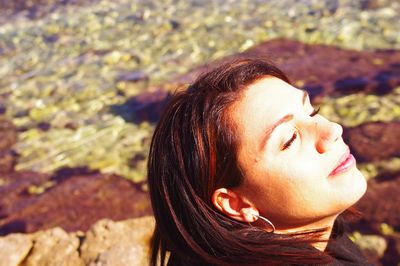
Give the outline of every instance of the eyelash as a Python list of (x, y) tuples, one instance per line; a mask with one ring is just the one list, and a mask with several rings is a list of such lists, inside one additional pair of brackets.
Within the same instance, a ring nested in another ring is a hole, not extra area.
[[(294, 132), (290, 140), (286, 142), (283, 146), (282, 150), (284, 150), (290, 147), (290, 146), (297, 137), (297, 131), (294, 131)], [(311, 112), (310, 117), (312, 117), (316, 115), (320, 111), (320, 107), (319, 107), (315, 109), (314, 109), (312, 113)]]

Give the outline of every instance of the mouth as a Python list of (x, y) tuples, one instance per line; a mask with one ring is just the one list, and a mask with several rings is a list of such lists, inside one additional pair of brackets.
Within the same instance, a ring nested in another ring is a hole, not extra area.
[(340, 158), (334, 169), (333, 169), (329, 175), (330, 176), (338, 175), (339, 174), (347, 171), (353, 167), (356, 163), (356, 161), (354, 157), (350, 152), (350, 150), (348, 146), (346, 146), (346, 150), (345, 152)]

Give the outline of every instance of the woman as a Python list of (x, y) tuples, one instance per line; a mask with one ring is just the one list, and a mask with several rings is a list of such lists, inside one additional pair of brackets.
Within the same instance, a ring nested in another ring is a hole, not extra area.
[(201, 76), (185, 91), (175, 95), (156, 128), (151, 145), (148, 167), (148, 179), (156, 226), (152, 241), (151, 265), (163, 265), (168, 258), (168, 265), (268, 265), (297, 264), (366, 265), (367, 261), (343, 233), (339, 216), (361, 198), (366, 189), (366, 181), (355, 165), (355, 161), (342, 137), (342, 127), (324, 118), (312, 107), (307, 93), (290, 85), (289, 80), (282, 71), (261, 59), (242, 59), (226, 63)]

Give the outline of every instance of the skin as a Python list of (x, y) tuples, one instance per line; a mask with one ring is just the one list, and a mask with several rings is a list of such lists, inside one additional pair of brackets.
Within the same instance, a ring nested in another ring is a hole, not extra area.
[[(238, 152), (238, 162), (244, 173), (244, 182), (238, 187), (233, 189), (219, 188), (213, 194), (212, 201), (217, 209), (234, 219), (245, 222), (255, 222), (258, 218), (251, 214), (259, 214), (269, 219), (276, 227), (275, 233), (285, 233), (327, 227), (326, 239), (328, 239), (334, 222), (338, 215), (358, 201), (366, 191), (366, 180), (355, 165), (346, 171), (332, 176), (330, 174), (336, 166), (348, 147), (342, 139), (343, 128), (338, 124), (330, 121), (318, 114), (313, 115), (314, 110), (307, 95), (303, 106), (303, 98), (304, 92), (275, 77), (266, 77), (257, 81), (244, 90), (242, 97), (230, 108), (229, 113), (238, 130), (240, 145)], [(277, 126), (267, 139), (268, 130), (276, 121), (288, 114), (292, 114), (294, 118)], [(258, 220), (255, 224), (270, 230), (271, 226)], [(285, 144), (293, 137), (294, 131), (298, 134), (290, 146), (285, 148)], [(326, 248), (326, 242), (315, 246), (322, 250)]]

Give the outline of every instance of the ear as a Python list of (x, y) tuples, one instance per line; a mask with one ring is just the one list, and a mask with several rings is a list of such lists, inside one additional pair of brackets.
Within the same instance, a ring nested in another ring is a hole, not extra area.
[(229, 189), (224, 188), (220, 188), (215, 190), (212, 196), (211, 200), (215, 207), (223, 213), (228, 216), (236, 220), (244, 222), (253, 222), (258, 219), (251, 214), (253, 213), (258, 215), (259, 213), (256, 207), (249, 201), (241, 196), (237, 193)]

